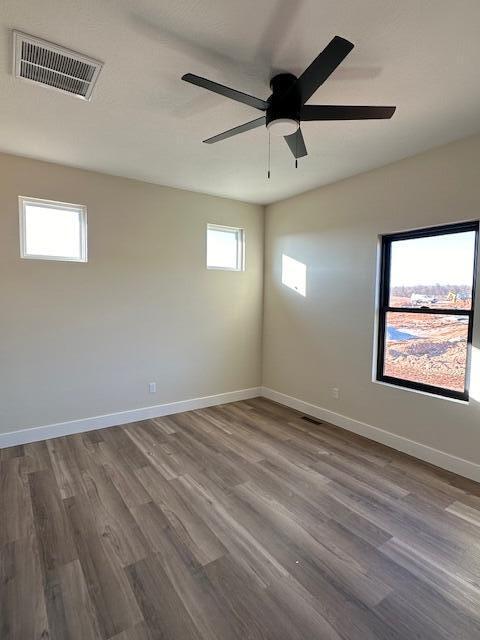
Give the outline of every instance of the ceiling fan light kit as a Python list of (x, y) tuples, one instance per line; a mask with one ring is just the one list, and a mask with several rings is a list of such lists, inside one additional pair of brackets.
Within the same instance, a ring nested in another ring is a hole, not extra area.
[(183, 80), (262, 111), (265, 115), (204, 140), (205, 143), (212, 144), (263, 125), (267, 127), (269, 134), (283, 136), (296, 160), (307, 155), (307, 151), (301, 128), (301, 121), (328, 121), (378, 119), (389, 119), (394, 115), (395, 106), (306, 105), (306, 103), (346, 57), (355, 46), (343, 37), (335, 36), (326, 47), (299, 77), (289, 73), (278, 74), (271, 79), (270, 86), (272, 93), (266, 101), (190, 73), (183, 75)]
[(297, 120), (289, 118), (278, 118), (267, 123), (267, 128), (272, 135), (279, 136), (284, 136), (291, 135), (295, 133), (299, 127), (299, 123)]

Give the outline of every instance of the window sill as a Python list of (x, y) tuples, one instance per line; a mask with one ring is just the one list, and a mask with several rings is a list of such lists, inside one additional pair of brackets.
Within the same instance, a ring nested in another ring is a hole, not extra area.
[(380, 381), (382, 380), (373, 379), (372, 382), (376, 384), (384, 386), (401, 391), (413, 393), (437, 399), (455, 403), (468, 406), (471, 403), (468, 401), (432, 393), (420, 390), (393, 384), (388, 382)]
[(223, 267), (207, 266), (207, 270), (215, 270), (226, 271), (239, 272), (243, 272), (246, 270), (244, 269), (239, 269), (235, 268)]

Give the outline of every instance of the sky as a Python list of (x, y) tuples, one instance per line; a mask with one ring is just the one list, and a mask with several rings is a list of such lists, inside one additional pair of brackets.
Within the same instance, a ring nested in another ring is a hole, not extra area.
[(80, 214), (78, 210), (70, 209), (57, 209), (49, 207), (43, 207), (38, 205), (27, 204), (25, 220), (26, 232), (26, 252), (31, 255), (36, 255), (80, 258), (81, 239), (80, 222)]
[(391, 286), (401, 286), (445, 284), (452, 285), (471, 285), (473, 273), (475, 233), (470, 231), (460, 233), (392, 242), (391, 259)]

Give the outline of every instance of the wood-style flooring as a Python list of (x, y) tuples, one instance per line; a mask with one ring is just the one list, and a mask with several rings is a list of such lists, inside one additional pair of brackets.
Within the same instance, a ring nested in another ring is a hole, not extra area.
[(0, 640), (92, 640), (100, 639), (131, 640), (478, 640), (480, 636), (480, 486), (327, 424), (314, 424), (293, 411), (262, 398), (1, 450), (0, 459)]

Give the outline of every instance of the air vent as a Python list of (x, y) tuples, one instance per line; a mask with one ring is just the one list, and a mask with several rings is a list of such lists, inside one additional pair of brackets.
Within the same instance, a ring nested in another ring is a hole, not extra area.
[(318, 425), (322, 424), (323, 423), (309, 416), (302, 416), (301, 419), (310, 423)]
[(73, 95), (82, 99), (89, 100), (102, 66), (100, 62), (46, 41), (19, 32), (14, 30), (14, 75), (19, 78)]

